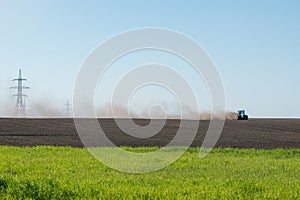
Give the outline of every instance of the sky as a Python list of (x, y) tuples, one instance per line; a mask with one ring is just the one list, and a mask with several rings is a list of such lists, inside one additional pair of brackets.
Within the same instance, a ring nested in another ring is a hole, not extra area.
[[(43, 1), (33, 0), (24, 1), (2, 0), (0, 4), (0, 115), (6, 115), (5, 110), (9, 107), (14, 108), (15, 99), (10, 96), (14, 93), (7, 88), (14, 85), (11, 80), (17, 76), (19, 67), (23, 70), (23, 74), (28, 80), (27, 85), (31, 87), (28, 93), (28, 105), (32, 107), (36, 104), (63, 110), (67, 99), (72, 99), (75, 81), (83, 63), (93, 49), (109, 38), (121, 32), (144, 27), (157, 27), (171, 29), (182, 33), (190, 37), (202, 46), (214, 62), (222, 77), (226, 93), (226, 106), (228, 111), (236, 111), (240, 109), (245, 109), (251, 117), (300, 117), (300, 95), (299, 91), (300, 79), (300, 2), (295, 0), (281, 1), (272, 0), (230, 1), (178, 1), (174, 0), (130, 1), (69, 1), (47, 0)], [(197, 82), (192, 70), (187, 70), (188, 65), (163, 53), (151, 52), (145, 52), (141, 54), (137, 53), (130, 57), (130, 62), (122, 59), (108, 74), (105, 82), (106, 88), (101, 88), (108, 93), (111, 89), (111, 78), (129, 69), (129, 63), (136, 63), (149, 62), (153, 60), (164, 60), (186, 75), (199, 94), (198, 98), (203, 102), (201, 111), (209, 110), (210, 105), (209, 94), (202, 81)], [(152, 87), (145, 90), (136, 95), (136, 102), (131, 105), (137, 109), (141, 109), (156, 101), (161, 101), (170, 107), (170, 112), (177, 112), (171, 107), (174, 102), (174, 98), (161, 89)], [(103, 96), (97, 97), (102, 106), (106, 106), (109, 96)]]

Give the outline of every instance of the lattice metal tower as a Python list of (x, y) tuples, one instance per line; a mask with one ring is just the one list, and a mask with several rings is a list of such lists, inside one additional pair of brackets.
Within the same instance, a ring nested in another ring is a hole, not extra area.
[(66, 109), (66, 113), (69, 118), (71, 116), (72, 106), (69, 100), (68, 99), (66, 105), (65, 103)]
[(13, 79), (13, 81), (17, 81), (17, 86), (11, 87), (9, 88), (12, 89), (16, 89), (18, 94), (12, 95), (18, 98), (17, 99), (15, 110), (16, 110), (18, 116), (25, 116), (26, 110), (25, 96), (26, 97), (28, 96), (24, 94), (23, 95), (23, 90), (26, 89), (30, 89), (30, 87), (23, 86), (23, 82), (28, 80), (22, 77), (22, 72), (20, 68), (19, 73), (19, 77), (15, 79)]

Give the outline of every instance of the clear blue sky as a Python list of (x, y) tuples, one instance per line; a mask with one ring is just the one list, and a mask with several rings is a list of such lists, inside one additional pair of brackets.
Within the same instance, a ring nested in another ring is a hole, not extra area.
[(279, 1), (274, 0), (228, 1), (160, 1), (59, 1), (52, 0), (40, 1), (36, 0), (20, 1), (7, 0), (0, 2), (0, 88), (1, 106), (14, 100), (8, 96), (12, 93), (6, 88), (14, 83), (7, 82), (16, 76), (19, 68), (23, 68), (24, 74), (29, 80), (28, 84), (32, 87), (28, 101), (44, 101), (59, 105), (63, 105), (66, 100), (72, 98), (73, 86), (81, 64), (88, 55), (97, 45), (113, 35), (130, 29), (142, 27), (158, 27), (174, 29), (191, 37), (203, 46), (216, 64), (223, 78), (227, 96), (227, 107), (229, 111), (235, 111), (240, 108), (244, 108), (254, 117), (300, 117), (300, 94), (299, 90), (300, 80), (300, 1), (295, 0)]

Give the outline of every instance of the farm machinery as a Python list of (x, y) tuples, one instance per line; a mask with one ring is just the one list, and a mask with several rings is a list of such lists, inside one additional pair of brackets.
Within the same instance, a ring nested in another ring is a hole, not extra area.
[(245, 110), (239, 110), (238, 113), (238, 120), (248, 120), (248, 115), (245, 114)]

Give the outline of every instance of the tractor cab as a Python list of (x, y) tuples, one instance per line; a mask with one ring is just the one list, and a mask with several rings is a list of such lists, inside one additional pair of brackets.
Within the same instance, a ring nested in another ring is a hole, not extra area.
[(245, 110), (239, 110), (238, 113), (238, 120), (248, 120), (248, 115), (245, 114)]

